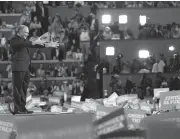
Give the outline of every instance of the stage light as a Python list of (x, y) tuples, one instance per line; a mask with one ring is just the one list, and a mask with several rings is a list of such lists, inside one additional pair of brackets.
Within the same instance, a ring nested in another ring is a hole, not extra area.
[(148, 50), (140, 50), (139, 53), (139, 58), (148, 58), (150, 55)]
[(111, 21), (111, 15), (102, 15), (102, 23), (105, 24), (109, 24)]
[(119, 23), (122, 24), (126, 24), (128, 22), (127, 15), (120, 15), (119, 18)]
[(140, 25), (143, 25), (141, 26), (145, 25), (147, 21), (147, 17), (144, 15), (140, 15), (139, 18)]
[(115, 52), (115, 48), (113, 47), (106, 47), (106, 56), (114, 56)]
[(175, 50), (174, 46), (170, 46), (169, 49), (169, 51), (174, 51)]

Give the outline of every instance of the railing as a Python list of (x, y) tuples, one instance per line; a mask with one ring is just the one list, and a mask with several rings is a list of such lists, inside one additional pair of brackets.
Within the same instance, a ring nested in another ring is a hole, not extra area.
[[(54, 80), (58, 81), (62, 80), (60, 81), (67, 80), (75, 80), (75, 77), (39, 77), (35, 78), (32, 78), (29, 80), (34, 81), (38, 81), (45, 80), (50, 81)], [(1, 80), (6, 81), (12, 81), (12, 78), (1, 78)]]
[(1, 13), (0, 16), (21, 16), (23, 14), (21, 13), (3, 13), (5, 14)]
[[(57, 60), (32, 60), (31, 63), (36, 64), (42, 64), (51, 63), (52, 64), (61, 63), (61, 61)], [(66, 60), (62, 60), (62, 62), (67, 63), (72, 63), (75, 62), (73, 63), (78, 62), (82, 62), (78, 60), (68, 59), (64, 59)], [(0, 64), (9, 64), (12, 62), (10, 61), (0, 61)]]

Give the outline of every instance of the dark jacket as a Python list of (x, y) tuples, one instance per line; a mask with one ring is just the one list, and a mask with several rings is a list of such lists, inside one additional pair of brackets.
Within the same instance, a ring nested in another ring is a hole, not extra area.
[(29, 49), (27, 48), (42, 48), (45, 46), (39, 45), (32, 45), (32, 42), (24, 39), (18, 36), (15, 36), (10, 42), (10, 46), (12, 50), (12, 71), (29, 71), (29, 66), (30, 68), (31, 62), (29, 53)]

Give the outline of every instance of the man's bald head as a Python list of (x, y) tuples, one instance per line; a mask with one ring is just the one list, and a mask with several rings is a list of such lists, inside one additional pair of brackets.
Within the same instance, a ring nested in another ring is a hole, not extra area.
[(29, 34), (29, 30), (27, 26), (23, 25), (20, 25), (18, 28), (18, 36), (20, 36), (22, 38), (26, 39), (27, 38)]

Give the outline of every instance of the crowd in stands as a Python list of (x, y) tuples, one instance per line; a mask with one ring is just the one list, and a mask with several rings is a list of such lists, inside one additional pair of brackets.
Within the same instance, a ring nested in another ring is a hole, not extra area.
[(101, 40), (121, 40), (138, 39), (158, 39), (162, 38), (169, 39), (176, 39), (180, 38), (180, 26), (179, 24), (174, 22), (171, 24), (164, 25), (158, 24), (146, 24), (142, 26), (140, 24), (139, 29), (139, 31), (138, 38), (135, 38), (135, 36), (134, 32), (131, 31), (131, 29), (127, 28), (126, 25), (121, 25), (117, 22), (114, 23), (114, 24), (104, 27), (99, 31), (100, 39)]
[[(172, 8), (180, 7), (180, 2), (178, 1), (52, 1), (48, 2), (44, 2), (44, 4), (54, 7), (61, 6), (67, 6), (70, 8), (76, 7), (78, 8), (84, 6), (90, 6), (92, 10), (96, 10), (98, 8), (167, 8), (174, 7)], [(2, 1), (0, 4), (0, 12), (3, 13), (16, 13), (16, 8), (13, 4), (13, 2), (7, 1)], [(32, 6), (30, 7), (34, 7), (33, 4), (34, 2), (26, 2), (24, 3)]]
[[(96, 16), (96, 8), (130, 8), (171, 7), (180, 7), (180, 2), (149, 2), (146, 1), (142, 2), (125, 2), (121, 1), (117, 2), (87, 2), (83, 1), (71, 2), (50, 2), (45, 4), (53, 7), (60, 6), (69, 6), (69, 8), (74, 8), (74, 15), (71, 17), (67, 17), (62, 19), (60, 14), (58, 13), (53, 17), (49, 16), (48, 9), (43, 2), (38, 2), (24, 2), (24, 9), (19, 22), (18, 21), (13, 24), (10, 24), (0, 18), (0, 29), (12, 29), (11, 35), (6, 39), (1, 31), (0, 34), (0, 60), (4, 61), (11, 60), (11, 51), (9, 47), (9, 42), (14, 35), (16, 34), (18, 25), (24, 24), (28, 26), (30, 30), (29, 39), (31, 41), (36, 40), (40, 35), (42, 39), (49, 43), (46, 45), (52, 45), (48, 42), (54, 42), (58, 41), (60, 45), (56, 48), (51, 49), (50, 54), (50, 59), (48, 59), (45, 53), (39, 49), (34, 52), (32, 56), (32, 60), (57, 60), (61, 61), (65, 59), (71, 59), (79, 61), (79, 66), (72, 65), (69, 67), (67, 67), (62, 63), (55, 65), (55, 68), (50, 64), (46, 69), (42, 63), (38, 69), (31, 67), (31, 77), (70, 77), (81, 76), (84, 66), (82, 62), (88, 60), (88, 56), (94, 52), (94, 48), (99, 45), (99, 40), (120, 39), (135, 39), (133, 32), (124, 25), (121, 25), (117, 22), (116, 22), (108, 27), (99, 28), (98, 20)], [(113, 68), (113, 74), (128, 73), (150, 73), (179, 72), (179, 55), (174, 55), (168, 62), (165, 58), (163, 54), (161, 54), (160, 59), (156, 59), (152, 56), (144, 60), (135, 59), (131, 62), (127, 61), (122, 55), (117, 57), (116, 64)], [(161, 38), (180, 38), (180, 25), (176, 23), (164, 25), (156, 24), (147, 24), (139, 27), (139, 35), (138, 39)], [(15, 8), (11, 2), (5, 2), (1, 3), (1, 7), (0, 11), (3, 13), (14, 13), (16, 12)], [(83, 16), (79, 9), (82, 6), (91, 6), (91, 11), (87, 17)], [(103, 72), (107, 73), (111, 72), (109, 69), (109, 63), (103, 61)], [(8, 73), (8, 77), (11, 77), (11, 67), (9, 64), (6, 69)], [(100, 71), (100, 67), (99, 69), (96, 71)]]
[[(45, 39), (47, 42), (54, 41), (58, 41), (60, 44), (59, 48), (58, 46), (59, 51), (62, 55), (61, 59), (72, 57), (76, 59), (80, 59), (81, 61), (84, 57), (86, 61), (87, 60), (89, 53), (90, 46), (93, 44), (94, 38), (98, 33), (98, 22), (96, 18), (96, 14), (90, 13), (88, 17), (84, 17), (79, 11), (78, 9), (75, 9), (73, 18), (71, 17), (64, 19), (61, 18), (60, 14), (56, 13), (55, 17), (48, 16), (48, 8), (45, 7), (42, 2), (36, 2), (38, 3), (33, 3), (29, 4), (27, 3), (25, 10), (24, 10), (19, 23), (15, 23), (14, 25), (9, 25), (6, 21), (2, 21), (1, 26), (1, 28), (6, 28), (13, 29), (11, 38), (7, 38), (5, 39), (10, 40), (15, 33), (16, 31), (16, 27), (20, 24), (24, 24), (30, 27), (30, 33), (29, 37), (30, 40), (34, 40), (40, 36), (41, 36), (41, 39)], [(55, 54), (55, 50), (51, 53)], [(4, 43), (6, 42), (2, 41), (0, 42)], [(81, 42), (87, 42), (85, 43), (79, 43)], [(56, 52), (58, 51), (57, 49)], [(83, 52), (83, 57), (82, 55)]]
[(120, 76), (116, 74), (112, 76), (111, 81), (109, 85), (112, 89), (112, 92), (116, 92), (118, 95), (129, 94), (138, 94), (139, 98), (144, 99), (144, 97), (153, 97), (154, 93), (153, 95), (154, 88), (169, 88), (170, 91), (175, 90), (180, 90), (180, 80), (178, 76), (174, 76), (169, 78), (164, 77), (163, 74), (159, 73), (157, 73), (155, 79), (156, 80), (152, 79), (151, 75), (145, 74), (144, 73), (140, 80), (140, 83), (136, 83), (132, 81), (132, 77), (130, 76), (127, 77), (126, 81), (122, 81)]
[(139, 39), (144, 39), (155, 38), (160, 39), (158, 38), (163, 38), (167, 39), (171, 38), (175, 39), (180, 38), (180, 25), (176, 23), (173, 22), (172, 24), (163, 25), (155, 24), (147, 24), (143, 26), (140, 26), (139, 28), (140, 32), (139, 35)]
[[(38, 86), (31, 81), (29, 84), (27, 92), (30, 93), (34, 96), (39, 96), (43, 95), (47, 96), (51, 95), (49, 96), (56, 95), (53, 93), (56, 93), (66, 91), (71, 95), (82, 95), (83, 92), (86, 84), (85, 85), (85, 81), (81, 78), (77, 78), (71, 83), (67, 81), (66, 80), (61, 83), (57, 83), (56, 79), (55, 81), (54, 79), (48, 86), (46, 79), (41, 80), (40, 85), (38, 85)], [(5, 96), (12, 95), (12, 83), (1, 80), (0, 85), (0, 96)]]
[[(109, 72), (112, 72), (114, 74), (138, 73), (172, 73), (179, 72), (180, 63), (179, 58), (179, 54), (175, 54), (168, 58), (163, 55), (165, 54), (160, 53), (159, 56), (155, 57), (156, 56), (152, 55), (150, 57), (143, 59), (140, 58), (136, 58), (131, 61), (127, 61), (123, 55), (121, 54), (119, 54), (116, 58), (116, 63), (113, 67), (112, 71)], [(108, 69), (107, 71), (109, 71)]]
[[(40, 86), (36, 86), (33, 82), (33, 80), (30, 84), (30, 88), (34, 88), (34, 91), (29, 91), (34, 95), (52, 95), (56, 91), (63, 91), (63, 87), (64, 83), (56, 84), (56, 81), (52, 81), (52, 85), (47, 86), (46, 82), (46, 78), (51, 77), (76, 77), (72, 84), (69, 84), (66, 80), (65, 82), (69, 91), (70, 91), (72, 95), (81, 95), (86, 85), (86, 72), (84, 64), (84, 60), (88, 59), (90, 44), (92, 44), (93, 38), (97, 31), (98, 31), (96, 17), (94, 14), (90, 14), (87, 18), (82, 16), (77, 8), (73, 17), (67, 17), (67, 19), (62, 20), (60, 15), (57, 13), (54, 17), (48, 16), (48, 8), (41, 2), (25, 2), (25, 9), (22, 14), (18, 23), (18, 21), (11, 25), (2, 20), (1, 21), (1, 29), (12, 29), (11, 35), (7, 39), (1, 31), (0, 33), (0, 57), (1, 61), (11, 61), (11, 51), (9, 43), (12, 37), (16, 36), (18, 24), (19, 25), (23, 24), (28, 26), (30, 31), (29, 38), (27, 38), (31, 41), (35, 40), (39, 37), (47, 42), (46, 46), (47, 45), (52, 45), (51, 42), (59, 42), (59, 47), (49, 49), (50, 57), (47, 56), (45, 52), (41, 49), (37, 49), (32, 53), (31, 58), (33, 60), (57, 60), (60, 62), (56, 64), (39, 64), (39, 66), (32, 65), (30, 69), (31, 73), (31, 78), (42, 77), (43, 81), (42, 81)], [(11, 95), (12, 89), (12, 83), (10, 82), (2, 81), (1, 86), (1, 95), (6, 96), (7, 92)], [(12, 76), (11, 63), (5, 69), (7, 74), (2, 73), (0, 74), (1, 78), (11, 78)], [(63, 63), (63, 60), (69, 60), (76, 60), (71, 64), (67, 64)], [(85, 42), (81, 44), (80, 42)]]

